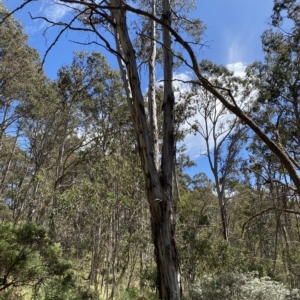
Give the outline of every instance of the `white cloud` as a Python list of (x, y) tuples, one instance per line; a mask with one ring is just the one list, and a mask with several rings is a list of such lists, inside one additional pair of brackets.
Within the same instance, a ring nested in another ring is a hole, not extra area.
[[(216, 142), (220, 142), (229, 130), (230, 126), (236, 117), (236, 116), (227, 110), (223, 111), (223, 105), (218, 101), (216, 101), (216, 105), (214, 110), (212, 110), (212, 118), (217, 118), (217, 132), (219, 132), (219, 135)], [(187, 147), (186, 153), (194, 160), (200, 156), (207, 153), (206, 143), (202, 135), (198, 133), (196, 134), (191, 133), (186, 136), (183, 142)], [(181, 81), (189, 82), (192, 79), (189, 73), (182, 73), (180, 74), (175, 74), (174, 78), (178, 79), (178, 81), (174, 81), (174, 86), (180, 89), (181, 92), (188, 92), (190, 89), (189, 85)], [(203, 108), (202, 113), (199, 111), (187, 122), (182, 125), (182, 129), (186, 129), (190, 128), (190, 124), (198, 124), (198, 128), (202, 129), (202, 130), (205, 135), (206, 128), (205, 124), (205, 120), (203, 116)], [(245, 71), (246, 65), (241, 62), (235, 62), (237, 63), (228, 64), (227, 67), (229, 70), (233, 71), (235, 75), (241, 77), (245, 76)], [(246, 105), (254, 95), (250, 95), (249, 98), (245, 99), (238, 95), (236, 95), (236, 100), (242, 108), (246, 109)], [(201, 99), (201, 95), (196, 95), (198, 103), (201, 103), (202, 100), (204, 104), (207, 103), (207, 98)], [(212, 121), (208, 121), (207, 125), (208, 131), (212, 130), (213, 125)], [(211, 148), (213, 144), (213, 139), (211, 134), (209, 138), (209, 144)], [(179, 92), (174, 95), (178, 98)], [(177, 99), (178, 103), (182, 100)]]
[(205, 153), (206, 153), (206, 149), (204, 139), (202, 138), (200, 134), (188, 134), (183, 142), (183, 144), (185, 144), (187, 148), (186, 154), (190, 156), (192, 160), (194, 160), (198, 158)]
[(71, 9), (70, 7), (66, 7), (58, 4), (56, 3), (49, 3), (49, 1), (48, 0), (48, 5), (45, 6), (43, 11), (45, 16), (49, 19), (54, 22), (57, 22), (63, 19), (64, 17)]
[[(178, 145), (185, 144), (187, 149), (186, 154), (190, 156), (194, 160), (200, 156), (205, 150), (205, 143), (203, 138), (198, 134), (191, 133), (187, 134), (183, 142)], [(188, 72), (182, 73), (174, 74), (174, 82), (173, 84), (175, 89), (179, 89), (181, 92), (175, 92), (176, 103), (182, 103), (185, 99), (179, 99), (180, 93), (190, 92), (190, 86), (187, 82), (192, 80), (191, 74)], [(192, 117), (189, 121), (182, 124), (181, 128), (185, 130), (189, 129), (191, 124), (196, 120), (198, 120), (202, 118), (198, 112), (196, 115)]]
[[(52, 22), (57, 23), (61, 21), (65, 18), (68, 13), (71, 13), (74, 8), (79, 7), (79, 4), (70, 4), (67, 6), (62, 4), (57, 1), (53, 0), (45, 0), (40, 3), (42, 3), (32, 14), (33, 17), (44, 17), (48, 19), (48, 20)], [(42, 30), (43, 30), (49, 26), (49, 23), (45, 20), (40, 19), (36, 19), (30, 26), (26, 26), (25, 30), (31, 34), (34, 34)]]
[(237, 62), (235, 63), (227, 64), (226, 66), (230, 71), (234, 72), (235, 77), (236, 76), (243, 77), (245, 76), (245, 70), (247, 66), (247, 65), (242, 62)]
[(181, 92), (184, 92), (190, 90), (189, 86), (190, 85), (186, 82), (191, 81), (191, 74), (188, 72), (184, 72), (186, 73), (182, 73), (176, 74), (176, 73), (173, 75), (174, 81), (173, 85), (175, 89), (179, 88)]
[[(188, 155), (194, 160), (199, 157), (199, 155), (203, 153), (205, 149), (205, 144), (203, 138), (198, 134), (187, 134), (183, 142), (182, 143), (186, 145), (187, 149), (186, 154)], [(173, 85), (175, 89), (179, 89), (180, 91), (181, 92), (175, 91), (175, 94), (176, 102), (181, 104), (184, 99), (179, 99), (180, 95), (180, 93), (182, 94), (190, 91), (190, 86), (188, 82), (192, 80), (192, 77), (190, 72), (187, 72), (183, 73), (178, 73), (173, 75), (174, 80)], [(183, 125), (182, 123), (182, 129), (186, 130), (190, 128), (190, 126), (186, 121)], [(199, 118), (198, 114), (192, 118), (193, 120), (189, 120), (189, 121), (193, 121), (195, 118)]]

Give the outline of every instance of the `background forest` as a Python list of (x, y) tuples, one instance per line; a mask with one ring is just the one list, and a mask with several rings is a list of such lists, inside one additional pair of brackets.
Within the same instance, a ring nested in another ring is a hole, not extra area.
[[(153, 241), (147, 192), (132, 118), (120, 72), (112, 69), (101, 52), (74, 52), (72, 64), (61, 66), (55, 80), (48, 79), (41, 68), (41, 60), (38, 53), (29, 46), (21, 24), (10, 15), (4, 4), (0, 3), (0, 299), (43, 299), (47, 300), (114, 299), (159, 299)], [(265, 141), (239, 114), (235, 114), (215, 96), (191, 79), (187, 89), (175, 89), (175, 135), (177, 151), (173, 174), (176, 209), (176, 242), (179, 255), (183, 299), (300, 299), (300, 229), (299, 186), (296, 181), (300, 168), (300, 4), (296, 1), (275, 1), (270, 29), (262, 34), (262, 44), (265, 58), (248, 66), (245, 77), (237, 77), (226, 68), (209, 61), (198, 62), (204, 76), (247, 115), (265, 136)], [(211, 172), (207, 174), (201, 172), (191, 177), (188, 169), (195, 164), (186, 154), (184, 139), (189, 134), (200, 135), (199, 148), (208, 159)], [(158, 151), (161, 151), (164, 122), (164, 85), (157, 84), (155, 89), (158, 141)], [(136, 51), (141, 60), (145, 60), (148, 43), (138, 38), (135, 42)], [(287, 17), (291, 30), (285, 33), (279, 28)], [(189, 31), (191, 35), (204, 30), (203, 23)], [(145, 102), (150, 104), (150, 89), (143, 94)], [(162, 45), (157, 45), (158, 50), (155, 59), (161, 60)], [(292, 167), (283, 163), (279, 149)]]

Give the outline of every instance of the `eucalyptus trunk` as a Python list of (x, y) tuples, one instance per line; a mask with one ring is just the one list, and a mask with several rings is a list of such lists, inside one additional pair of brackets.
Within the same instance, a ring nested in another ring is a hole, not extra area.
[[(145, 107), (144, 98), (142, 93), (135, 53), (130, 39), (126, 22), (126, 11), (121, 9), (119, 10), (112, 10), (112, 16), (115, 22), (115, 36), (118, 50), (123, 59), (119, 58), (119, 63), (122, 77), (127, 95), (128, 103), (133, 122), (138, 145), (138, 149), (145, 178), (147, 195), (151, 216), (151, 224), (157, 267), (157, 284), (160, 299), (169, 300), (177, 300), (181, 299), (180, 278), (179, 259), (175, 239), (175, 214), (173, 192), (173, 175), (175, 152), (174, 129), (174, 94), (172, 86), (172, 65), (171, 38), (168, 30), (164, 29), (163, 35), (164, 51), (164, 101), (163, 106), (164, 112), (163, 119), (163, 141), (161, 165), (161, 170), (158, 169), (158, 158), (155, 152), (156, 147), (154, 140), (153, 125), (149, 131)], [(163, 18), (165, 23), (170, 25), (170, 3), (164, 0), (163, 13)], [(115, 7), (122, 4), (120, 0), (111, 0), (110, 4)]]
[[(149, 80), (148, 103), (149, 108), (150, 128), (150, 132), (152, 140), (155, 163), (157, 170), (159, 167), (159, 156), (158, 133), (157, 116), (156, 93), (156, 52), (157, 54), (156, 47), (156, 23), (154, 20), (150, 20), (151, 24), (151, 45), (150, 49), (149, 70)], [(151, 7), (153, 17), (156, 15), (156, 0), (152, 0)]]

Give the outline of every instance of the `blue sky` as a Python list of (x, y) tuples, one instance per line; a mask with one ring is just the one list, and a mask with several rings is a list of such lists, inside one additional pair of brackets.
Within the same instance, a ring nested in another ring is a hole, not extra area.
[[(267, 23), (271, 14), (273, 0), (197, 0), (197, 10), (192, 13), (193, 17), (199, 17), (207, 27), (203, 40), (206, 46), (201, 49), (198, 54), (199, 60), (206, 58), (220, 64), (233, 64), (239, 62), (246, 64), (262, 58), (260, 39), (261, 32), (269, 27)], [(37, 49), (43, 55), (58, 29), (53, 29), (46, 34), (47, 40), (42, 35), (45, 27), (41, 21), (34, 21), (30, 19), (28, 11), (34, 16), (38, 16), (42, 12), (52, 19), (57, 20), (65, 20), (68, 15), (67, 11), (57, 5), (51, 5), (52, 0), (41, 0), (33, 3), (24, 8), (21, 12), (16, 13), (15, 17), (21, 21), (29, 38), (29, 44)], [(94, 48), (74, 44), (68, 40), (74, 40), (82, 42), (87, 41), (88, 37), (83, 33), (74, 33), (68, 32), (62, 36), (59, 42), (53, 49), (49, 55), (45, 65), (45, 70), (48, 76), (54, 78), (58, 69), (62, 64), (71, 62), (73, 50), (85, 49), (90, 50)], [(23, 1), (17, 0), (4, 0), (5, 5), (10, 9), (14, 8)], [(117, 68), (116, 62), (111, 56), (109, 61)], [(98, 46), (97, 50), (102, 51)]]
[[(199, 61), (203, 59), (208, 59), (218, 64), (228, 65), (230, 69), (235, 71), (240, 75), (243, 71), (245, 66), (255, 60), (259, 60), (263, 59), (260, 37), (263, 31), (269, 27), (268, 23), (272, 12), (273, 0), (197, 0), (197, 10), (192, 13), (192, 17), (198, 17), (203, 21), (207, 28), (203, 40), (206, 46), (199, 49), (198, 53)], [(34, 21), (30, 19), (28, 12), (31, 12), (34, 17), (42, 14), (55, 21), (64, 21), (68, 16), (68, 12), (60, 6), (51, 4), (53, 0), (41, 0), (33, 3), (24, 8), (21, 12), (16, 13), (15, 18), (20, 20), (29, 38), (28, 40), (30, 45), (38, 50), (43, 57), (46, 50), (59, 30), (57, 29), (52, 29), (46, 34), (46, 38), (42, 35), (46, 27), (42, 21)], [(94, 49), (102, 52), (103, 48), (92, 46), (84, 46), (69, 42), (72, 40), (83, 42), (89, 42), (89, 37), (83, 33), (68, 32), (63, 34), (60, 40), (48, 55), (44, 67), (46, 74), (53, 79), (56, 77), (57, 70), (65, 63), (72, 63), (72, 51), (85, 49), (89, 51)], [(201, 143), (198, 137), (190, 136), (187, 140), (188, 152), (199, 166), (189, 171), (190, 174), (208, 170), (208, 166), (205, 158), (199, 158)], [(10, 10), (24, 2), (19, 0), (2, 0)], [(108, 59), (113, 68), (117, 68), (116, 60), (109, 54)], [(185, 69), (181, 69), (176, 72), (185, 72)]]

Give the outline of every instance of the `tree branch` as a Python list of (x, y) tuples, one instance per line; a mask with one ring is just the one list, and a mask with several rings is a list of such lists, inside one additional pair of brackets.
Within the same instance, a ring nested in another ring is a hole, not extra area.
[(299, 215), (300, 215), (300, 212), (292, 210), (279, 208), (275, 207), (269, 207), (252, 216), (243, 224), (242, 229), (242, 238), (244, 234), (245, 227), (247, 224), (248, 223), (253, 219), (271, 210), (277, 210), (283, 212)]

